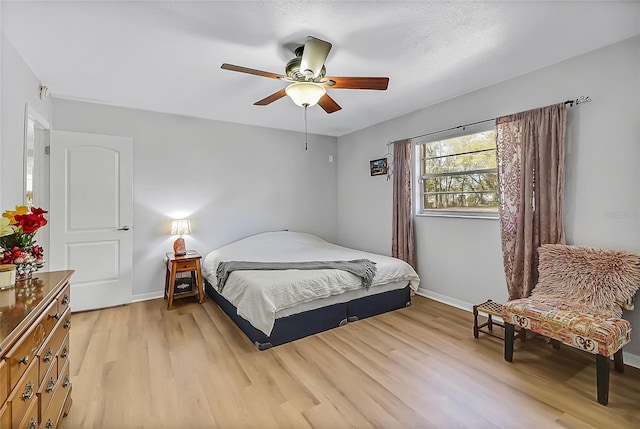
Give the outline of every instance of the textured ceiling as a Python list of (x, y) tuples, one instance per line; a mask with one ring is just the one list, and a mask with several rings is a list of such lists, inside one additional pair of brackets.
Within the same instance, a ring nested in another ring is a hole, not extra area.
[(388, 76), (391, 80), (387, 91), (333, 89), (328, 92), (344, 109), (328, 116), (318, 105), (309, 109), (309, 133), (340, 136), (468, 92), (640, 34), (640, 3), (611, 1), (488, 1), (375, 1), (253, 1), (249, 2), (187, 1), (98, 2), (94, 1), (1, 1), (2, 31), (54, 96), (297, 131), (304, 131), (303, 110), (286, 97), (263, 108), (252, 103), (286, 86), (284, 82), (219, 69), (225, 62), (282, 74), (287, 61), (294, 57), (293, 49), (311, 35), (331, 42), (333, 47), (326, 62), (327, 76)]

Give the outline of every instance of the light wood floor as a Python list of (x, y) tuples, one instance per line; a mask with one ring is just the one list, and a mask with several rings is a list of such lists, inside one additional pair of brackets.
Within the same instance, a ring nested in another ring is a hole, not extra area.
[(71, 364), (74, 403), (61, 428), (467, 428), (640, 428), (640, 370), (627, 366), (623, 375), (612, 370), (609, 406), (598, 405), (595, 398), (595, 358), (564, 346), (559, 352), (538, 338), (516, 346), (512, 365), (503, 360), (502, 340), (486, 336), (473, 339), (471, 314), (416, 295), (413, 306), (358, 322), (259, 353), (244, 335), (209, 298), (203, 305), (187, 300), (177, 301), (173, 311), (166, 311), (163, 299), (72, 315)]

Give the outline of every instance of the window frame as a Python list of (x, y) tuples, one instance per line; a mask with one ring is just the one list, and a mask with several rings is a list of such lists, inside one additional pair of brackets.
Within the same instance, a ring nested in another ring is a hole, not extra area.
[(499, 211), (460, 209), (425, 209), (423, 205), (424, 203), (423, 190), (423, 167), (421, 145), (457, 137), (495, 130), (495, 122), (492, 120), (481, 123), (463, 127), (419, 138), (413, 139), (415, 160), (414, 165), (415, 171), (414, 178), (416, 185), (414, 195), (415, 216), (485, 219), (499, 219)]

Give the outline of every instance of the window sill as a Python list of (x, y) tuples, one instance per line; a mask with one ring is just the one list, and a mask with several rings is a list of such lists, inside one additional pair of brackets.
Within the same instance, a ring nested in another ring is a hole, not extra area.
[(468, 212), (446, 211), (440, 212), (424, 212), (416, 213), (416, 217), (440, 217), (453, 218), (476, 219), (499, 220), (499, 213)]

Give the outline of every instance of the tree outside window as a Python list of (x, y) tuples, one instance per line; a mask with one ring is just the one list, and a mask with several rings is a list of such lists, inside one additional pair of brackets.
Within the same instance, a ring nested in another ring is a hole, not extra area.
[(495, 130), (491, 130), (442, 140), (420, 143), (421, 160), (422, 200), (422, 212), (439, 211), (487, 212), (497, 214), (498, 202), (498, 190)]

